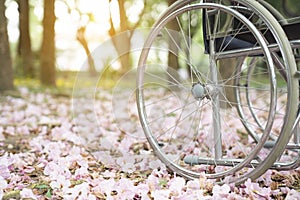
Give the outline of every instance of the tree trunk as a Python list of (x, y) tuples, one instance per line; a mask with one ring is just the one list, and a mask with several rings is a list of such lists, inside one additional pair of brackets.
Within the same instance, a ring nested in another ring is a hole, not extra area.
[(121, 74), (123, 74), (127, 72), (131, 69), (130, 48), (130, 40), (128, 32), (123, 32), (111, 38), (115, 48), (118, 54), (119, 58), (118, 58), (121, 65)]
[(80, 27), (77, 31), (77, 39), (80, 43), (84, 49), (86, 53), (88, 61), (89, 68), (88, 69), (88, 70), (91, 76), (96, 76), (97, 74), (95, 66), (95, 63), (90, 51), (88, 45), (87, 41), (85, 37), (85, 27)]
[(221, 83), (225, 83), (224, 90), (224, 95), (221, 95), (220, 98), (221, 104), (220, 104), (222, 108), (229, 108), (237, 104), (236, 100), (234, 86), (234, 80), (235, 79), (231, 78), (235, 76), (235, 71), (239, 61), (238, 60), (237, 58), (226, 58), (228, 59), (223, 59), (219, 60), (218, 64), (220, 76), (219, 80)]
[(43, 29), (43, 37), (41, 49), (41, 83), (45, 85), (53, 86), (57, 85), (55, 83), (56, 74), (55, 63), (55, 29), (54, 31), (55, 19), (54, 6), (55, 0), (44, 0), (44, 8)]
[(131, 44), (130, 46), (131, 33), (128, 32), (127, 19), (126, 13), (124, 5), (124, 0), (118, 0), (120, 17), (120, 30), (119, 35), (115, 28), (112, 20), (112, 16), (110, 14), (110, 27), (109, 34), (111, 37), (114, 46), (119, 56), (119, 60), (121, 65), (121, 73), (123, 74), (129, 71), (131, 68), (130, 50)]
[(5, 1), (0, 1), (0, 59), (1, 63), (0, 68), (0, 92), (2, 92), (6, 90), (10, 90), (14, 89), (13, 80), (13, 73), (12, 62), (10, 53), (10, 49), (8, 37), (7, 28), (7, 21), (5, 15)]
[(34, 77), (34, 72), (32, 54), (31, 43), (29, 27), (29, 0), (18, 0), (19, 8), (19, 27), (20, 33), (18, 49), (18, 55), (20, 60), (20, 64), (22, 67), (23, 75), (29, 77)]
[[(178, 47), (180, 43), (180, 38), (178, 38), (178, 34), (180, 30), (180, 28), (176, 20), (172, 20), (169, 24), (168, 22), (168, 29), (170, 29), (170, 33), (172, 38), (169, 38), (169, 44), (168, 63), (168, 71), (167, 69), (168, 75), (168, 81), (171, 89), (178, 89), (177, 86), (180, 81), (179, 73), (178, 72), (179, 68), (178, 51), (179, 51)], [(168, 5), (172, 5), (177, 0), (168, 0)], [(177, 44), (174, 43), (176, 42)]]

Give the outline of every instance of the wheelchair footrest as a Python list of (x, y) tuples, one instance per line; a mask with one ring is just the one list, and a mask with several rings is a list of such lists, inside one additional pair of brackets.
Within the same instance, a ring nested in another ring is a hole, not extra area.
[[(244, 160), (242, 159), (221, 158), (223, 159), (206, 158), (200, 157), (198, 156), (189, 155), (185, 157), (184, 160), (185, 163), (191, 165), (212, 165), (219, 166), (217, 165), (226, 166), (234, 166), (242, 162)], [(252, 160), (248, 165), (255, 166), (256, 166), (260, 163), (256, 160)]]

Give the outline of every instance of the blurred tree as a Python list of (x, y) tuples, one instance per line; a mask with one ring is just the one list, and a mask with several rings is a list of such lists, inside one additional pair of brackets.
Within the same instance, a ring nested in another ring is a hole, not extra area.
[(220, 59), (218, 62), (219, 76), (219, 80), (224, 86), (224, 91), (223, 91), (225, 95), (220, 95), (220, 106), (223, 108), (230, 108), (237, 103), (235, 94), (234, 79), (231, 77), (235, 77), (236, 66), (242, 61), (242, 59), (236, 58), (228, 58), (224, 59)]
[[(182, 34), (180, 33), (180, 29), (184, 29), (182, 30), (189, 35), (185, 35), (189, 37), (194, 41), (203, 42), (202, 36), (201, 38), (202, 32), (202, 23), (201, 18), (202, 20), (201, 13), (199, 12), (190, 12), (190, 15), (188, 17), (175, 19), (171, 21), (168, 24), (168, 29), (171, 29), (172, 36), (173, 40), (177, 41), (176, 45), (170, 38), (169, 45), (169, 49), (172, 49), (171, 50), (168, 55), (168, 59), (169, 73), (173, 76), (173, 80), (171, 79), (168, 81), (172, 82), (176, 81), (180, 81), (180, 78), (178, 72), (178, 68), (182, 68), (186, 69), (189, 76), (193, 74), (190, 67), (191, 67), (188, 62), (181, 62), (180, 64), (178, 57), (178, 47), (180, 46), (182, 53), (184, 52), (186, 56), (186, 58), (189, 58), (189, 55), (190, 51), (188, 46), (179, 41), (183, 39), (181, 35), (179, 39), (178, 36)], [(168, 0), (168, 4), (169, 6), (176, 2), (176, 0)], [(180, 22), (180, 25), (177, 23)], [(193, 21), (193, 23), (190, 22)]]
[[(122, 74), (130, 70), (131, 68), (131, 64), (130, 53), (129, 55), (131, 45), (130, 43), (134, 32), (134, 28), (135, 30), (141, 22), (142, 17), (145, 13), (146, 8), (149, 1), (144, 0), (144, 6), (138, 17), (139, 19), (136, 23), (132, 24), (129, 21), (127, 16), (125, 4), (127, 2), (128, 4), (128, 1), (122, 0), (117, 0), (119, 9), (119, 16), (120, 26), (121, 27), (117, 28), (113, 21), (112, 15), (110, 9), (110, 27), (109, 34), (112, 40), (114, 46), (119, 56), (119, 60), (121, 65), (121, 72)], [(109, 0), (109, 3), (112, 3), (113, 0)]]
[[(88, 70), (91, 76), (95, 76), (98, 74), (97, 73), (94, 60), (92, 56), (85, 33), (87, 27), (90, 22), (94, 21), (94, 17), (93, 13), (88, 13), (90, 12), (84, 13), (82, 12), (79, 7), (79, 1), (77, 0), (73, 1), (63, 1), (67, 7), (68, 8), (68, 12), (71, 13), (74, 9), (79, 16), (79, 24), (80, 24), (77, 29), (76, 36), (76, 38), (81, 45), (84, 49), (88, 60)], [(83, 20), (86, 16), (89, 20)]]
[(297, 5), (299, 4), (299, 0), (263, 0), (267, 2), (282, 14), (287, 18), (299, 17), (300, 15), (300, 7)]
[[(178, 44), (173, 41), (176, 36), (180, 30), (179, 24), (178, 24), (177, 20), (173, 20), (169, 23), (168, 24), (168, 29), (173, 30), (169, 33), (172, 35), (169, 39), (169, 50), (170, 48), (168, 55), (168, 67), (167, 71), (169, 76), (168, 79), (169, 83), (171, 87), (176, 85), (178, 84), (175, 82), (180, 82), (180, 79), (178, 71), (179, 67), (178, 53), (179, 49), (178, 48)], [(176, 2), (176, 0), (168, 0), (168, 4), (169, 6)], [(172, 89), (178, 89), (176, 88), (172, 87), (174, 88)], [(176, 39), (175, 39), (176, 41), (178, 40)]]
[(281, 0), (283, 1), (282, 3), (282, 7), (281, 5), (284, 14), (289, 18), (295, 17), (299, 17), (300, 15), (300, 7), (298, 6), (299, 2), (299, 0)]
[(95, 63), (90, 51), (87, 40), (85, 36), (86, 25), (82, 25), (84, 26), (80, 26), (77, 30), (77, 34), (76, 37), (77, 39), (80, 43), (84, 49), (86, 53), (88, 61), (89, 68), (88, 70), (91, 76), (96, 76), (97, 72), (96, 73)]
[(22, 69), (23, 75), (29, 77), (34, 77), (33, 57), (32, 54), (31, 43), (29, 27), (29, 10), (30, 12), (29, 4), (29, 0), (17, 0), (17, 1), (19, 8), (19, 28), (20, 34), (18, 47), (18, 51), (17, 51), (19, 59), (19, 64)]
[(44, 0), (44, 8), (43, 29), (43, 36), (41, 49), (40, 54), (41, 64), (40, 69), (41, 69), (40, 73), (41, 77), (41, 83), (45, 85), (54, 86), (57, 84), (55, 82), (56, 78), (55, 57), (55, 28), (54, 30), (56, 16), (55, 18), (55, 12), (54, 8), (55, 0)]
[(10, 49), (8, 37), (7, 28), (7, 20), (5, 16), (5, 2), (6, 1), (2, 0), (0, 2), (0, 59), (1, 63), (0, 70), (0, 92), (7, 90), (11, 90), (14, 88), (13, 79), (13, 73), (12, 62), (10, 53)]

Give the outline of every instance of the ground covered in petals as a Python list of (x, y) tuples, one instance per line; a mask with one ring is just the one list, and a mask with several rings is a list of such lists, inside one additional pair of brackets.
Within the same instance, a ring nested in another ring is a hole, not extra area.
[[(113, 95), (107, 91), (98, 91), (93, 101), (85, 98), (42, 92), (33, 92), (21, 87), (19, 96), (8, 95), (0, 96), (0, 199), (117, 199), (179, 199), (300, 199), (300, 175), (298, 170), (282, 172), (268, 170), (264, 176), (255, 182), (248, 180), (240, 186), (228, 185), (217, 185), (211, 180), (206, 179), (204, 175), (195, 180), (186, 180), (172, 172), (168, 171), (165, 166), (152, 153), (151, 149), (143, 136), (143, 132), (138, 124), (136, 112), (132, 112), (129, 120), (117, 109), (128, 109), (127, 105), (122, 106), (120, 100), (117, 107), (112, 99)], [(131, 110), (135, 109), (134, 103)]]

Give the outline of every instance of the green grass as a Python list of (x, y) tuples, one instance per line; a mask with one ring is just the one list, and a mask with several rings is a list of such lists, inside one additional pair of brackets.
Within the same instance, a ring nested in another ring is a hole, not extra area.
[[(39, 79), (35, 78), (36, 79), (20, 77), (15, 77), (14, 84), (16, 88), (20, 88), (24, 87), (35, 93), (44, 92), (56, 95), (67, 96), (72, 96), (73, 90), (88, 89), (95, 89), (96, 87), (99, 89), (112, 90), (117, 84), (121, 84), (117, 81), (121, 80), (122, 87), (126, 87), (127, 82), (129, 84), (135, 83), (135, 75), (133, 74), (128, 77), (126, 74), (125, 79), (131, 79), (131, 81), (124, 81), (121, 75), (117, 74), (110, 74), (108, 73), (103, 75), (99, 73), (99, 74), (95, 76), (91, 76), (89, 73), (85, 72), (63, 71), (59, 71), (56, 75), (56, 86), (46, 86), (42, 85)], [(9, 93), (13, 94), (15, 92), (9, 92)], [(19, 96), (15, 94), (14, 96)]]

